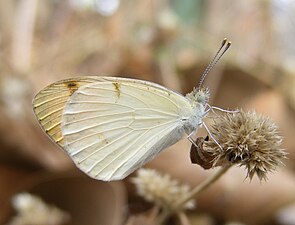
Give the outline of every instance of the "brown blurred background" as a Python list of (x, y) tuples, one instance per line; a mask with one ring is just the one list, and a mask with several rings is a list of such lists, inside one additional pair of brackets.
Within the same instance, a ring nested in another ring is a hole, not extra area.
[[(246, 173), (240, 168), (234, 168), (198, 199), (196, 210), (187, 213), (191, 224), (243, 224), (295, 224), (295, 139), (295, 44), (295, 1), (287, 0), (225, 0), (221, 1), (207, 0), (70, 0), (66, 1), (10, 0), (0, 0), (0, 224), (6, 224), (15, 213), (11, 205), (11, 197), (19, 192), (26, 191), (37, 194), (47, 201), (70, 213), (72, 218), (71, 224), (124, 224), (130, 217), (147, 211), (151, 206), (139, 198), (129, 181), (105, 183), (93, 180), (79, 173), (74, 167), (69, 157), (47, 138), (39, 126), (32, 110), (31, 101), (35, 94), (44, 87), (58, 80), (76, 76), (90, 75), (131, 77), (155, 82), (184, 94), (190, 91), (197, 84), (202, 72), (218, 48), (221, 41), (225, 36), (232, 41), (232, 47), (206, 79), (206, 85), (210, 87), (211, 95), (210, 104), (224, 108), (254, 110), (269, 116), (277, 123), (284, 138), (283, 147), (287, 150), (289, 159), (285, 161), (285, 166), (269, 176), (269, 181), (260, 183), (257, 178), (251, 182), (244, 180)], [(161, 154), (148, 165), (193, 186), (212, 173), (190, 164), (189, 157), (190, 143), (184, 140)]]

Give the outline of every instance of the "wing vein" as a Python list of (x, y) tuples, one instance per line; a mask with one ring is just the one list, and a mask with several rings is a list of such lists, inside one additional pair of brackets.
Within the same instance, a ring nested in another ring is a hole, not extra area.
[(86, 117), (82, 119), (78, 119), (70, 122), (67, 122), (66, 125), (73, 124), (78, 122), (87, 121), (85, 120), (95, 119), (103, 117), (118, 115), (126, 114), (127, 113), (131, 113), (135, 111), (124, 111), (126, 112), (115, 113), (107, 114), (99, 115), (91, 117)]
[[(88, 169), (91, 171), (95, 166), (101, 162), (108, 156), (113, 152), (110, 152), (110, 153), (103, 157), (103, 158), (96, 162), (90, 167), (92, 169)], [(95, 154), (99, 151), (103, 149), (106, 146), (103, 146), (103, 147), (97, 150), (96, 150), (89, 155), (83, 159), (83, 161)], [(169, 122), (161, 124), (161, 125), (156, 126), (152, 128), (153, 129), (173, 122), (173, 123), (176, 121), (169, 121)], [(140, 136), (135, 139), (135, 140), (139, 140), (138, 139), (149, 131), (152, 129), (147, 129), (146, 130), (146, 131), (141, 134), (140, 135)], [(134, 143), (134, 140), (130, 143), (129, 142), (128, 146), (132, 145), (131, 143)], [(123, 137), (121, 137), (115, 140), (113, 141), (116, 141), (123, 138)], [(128, 150), (126, 150), (119, 154), (120, 155), (124, 153)], [(134, 131), (130, 131), (129, 133), (128, 131), (128, 136), (129, 134)], [(107, 144), (109, 145), (113, 143), (112, 141), (111, 143)], [(127, 136), (127, 135), (124, 135), (124, 137)], [(80, 164), (82, 161), (81, 159)], [(158, 134), (159, 133), (155, 134), (158, 135)], [(96, 177), (98, 175), (97, 173)], [(115, 159), (117, 158), (116, 156)]]
[[(129, 133), (124, 134), (124, 135), (119, 137), (105, 145), (100, 148), (96, 150), (90, 154), (86, 156), (80, 160), (79, 160), (78, 164), (79, 164), (86, 160), (90, 157), (95, 154), (99, 151), (103, 149), (108, 146), (113, 144), (122, 138), (123, 138), (129, 135), (132, 131), (127, 132)], [(73, 156), (83, 151), (88, 148), (93, 146), (99, 143), (100, 142), (95, 142), (79, 150), (74, 152), (73, 155)]]
[[(114, 102), (107, 102), (91, 101), (76, 101), (74, 102), (72, 101), (68, 103), (68, 105), (77, 104), (89, 103), (90, 104), (101, 104), (112, 105), (121, 106), (127, 108), (133, 109), (134, 111), (134, 108), (126, 105), (121, 104)], [(80, 111), (75, 112), (78, 113), (80, 113)], [(67, 114), (68, 114), (68, 112), (64, 112)]]
[(125, 127), (117, 127), (115, 128), (107, 129), (102, 131), (87, 135), (77, 139), (71, 142), (68, 142), (67, 145), (70, 145), (83, 140), (84, 139), (88, 138), (92, 136), (98, 135), (103, 133), (116, 130), (124, 128), (127, 128)]
[[(158, 133), (156, 133), (153, 135), (142, 144), (138, 149), (141, 150), (143, 147), (145, 145), (152, 140), (158, 135), (160, 134)], [(115, 172), (119, 170), (124, 164), (126, 164), (129, 159), (127, 159), (119, 165), (110, 175), (111, 178)], [(175, 127), (175, 124), (172, 124), (172, 125), (166, 128), (164, 129), (166, 130), (161, 130), (161, 133), (164, 132), (170, 133), (169, 132), (172, 127)], [(128, 158), (132, 158), (134, 155), (138, 153), (138, 151), (134, 151), (134, 153)], [(126, 152), (126, 151), (127, 150), (123, 151)], [(118, 158), (118, 157), (119, 156), (115, 157)], [(166, 135), (161, 135), (164, 136)]]
[[(126, 95), (138, 100), (138, 101), (142, 103), (148, 108), (151, 108), (145, 103), (147, 102), (145, 102), (136, 96), (126, 92), (124, 92), (124, 95)], [(101, 87), (97, 87), (91, 86), (88, 88), (93, 89), (104, 90), (114, 92), (116, 92), (112, 89), (105, 88)], [(95, 96), (100, 97), (99, 95), (95, 95)]]
[(63, 107), (59, 108), (55, 110), (54, 110), (51, 112), (47, 114), (42, 117), (39, 118), (40, 121), (44, 120), (44, 119), (53, 114), (59, 111), (62, 111), (63, 109)]
[[(78, 129), (71, 131), (63, 131), (63, 135), (66, 136), (66, 135), (70, 135), (84, 131), (95, 128), (96, 127), (110, 123), (118, 122), (119, 121), (126, 120), (126, 117), (122, 118), (116, 119), (115, 120), (107, 121), (101, 123), (86, 127), (80, 128), (82, 129)], [(68, 125), (66, 124), (62, 125), (64, 126)]]
[(44, 111), (49, 109), (60, 104), (66, 103), (68, 101), (67, 100), (63, 101), (60, 101), (50, 105), (47, 107), (38, 112), (35, 113), (38, 114), (38, 115), (44, 112)]
[[(44, 101), (41, 102), (34, 105), (35, 107), (36, 108), (41, 106), (45, 104), (53, 101), (58, 99), (62, 99), (68, 96), (61, 96), (63, 97), (59, 96), (58, 97), (52, 98), (48, 100)], [(64, 102), (66, 102), (65, 100)], [(62, 103), (61, 101), (60, 103)]]
[[(104, 167), (99, 171), (96, 173), (95, 177), (97, 177), (99, 173), (100, 173), (106, 169), (104, 168), (107, 168), (112, 162), (127, 151), (129, 147), (139, 140), (140, 138), (146, 134), (149, 130), (147, 130), (141, 134), (134, 139), (128, 144), (128, 148), (125, 147), (125, 150), (122, 152), (110, 162), (110, 164), (109, 164)], [(110, 152), (109, 154), (108, 154), (98, 161), (93, 164), (88, 170), (87, 172), (90, 172), (95, 166), (101, 162), (111, 154)]]

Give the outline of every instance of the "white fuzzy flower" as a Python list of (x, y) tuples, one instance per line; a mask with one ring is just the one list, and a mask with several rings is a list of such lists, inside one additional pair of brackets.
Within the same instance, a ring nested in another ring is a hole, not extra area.
[(38, 197), (28, 193), (20, 193), (13, 198), (12, 203), (18, 214), (10, 221), (9, 225), (41, 225), (39, 224), (46, 225), (58, 225), (63, 224), (68, 221), (69, 221), (70, 217), (67, 213), (53, 206), (47, 204)]
[[(142, 168), (137, 171), (137, 176), (132, 179), (132, 181), (135, 185), (137, 189), (138, 194), (146, 200), (154, 203), (164, 207), (172, 207), (178, 200), (183, 198), (190, 190), (189, 186), (181, 184), (177, 181), (172, 179), (168, 174), (162, 175), (155, 170)], [(193, 199), (184, 205), (184, 209), (191, 209), (195, 207), (195, 203)]]

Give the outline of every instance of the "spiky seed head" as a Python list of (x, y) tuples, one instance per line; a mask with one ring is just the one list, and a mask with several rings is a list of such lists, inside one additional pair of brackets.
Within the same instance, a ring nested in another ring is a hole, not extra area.
[(219, 147), (214, 140), (210, 139), (203, 143), (202, 149), (214, 157), (213, 162), (213, 166), (231, 163), (246, 167), (247, 171), (247, 176), (251, 180), (255, 174), (257, 175), (260, 180), (267, 180), (267, 173), (275, 170), (277, 166), (282, 165), (282, 159), (286, 158), (286, 152), (281, 148), (282, 138), (279, 134), (277, 126), (268, 118), (255, 112), (247, 112), (241, 111), (238, 113), (227, 113), (215, 119), (210, 131), (222, 148)]

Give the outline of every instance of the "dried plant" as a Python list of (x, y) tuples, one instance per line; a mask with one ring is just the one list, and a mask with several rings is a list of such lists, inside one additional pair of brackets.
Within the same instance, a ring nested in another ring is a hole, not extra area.
[(247, 170), (247, 177), (252, 179), (255, 173), (260, 180), (267, 180), (267, 173), (275, 170), (277, 166), (282, 165), (282, 161), (286, 156), (285, 151), (281, 148), (282, 138), (279, 134), (277, 127), (269, 118), (254, 112), (245, 112), (241, 111), (240, 113), (228, 113), (218, 118), (212, 126), (212, 133), (222, 149), (211, 139), (204, 143), (204, 150), (210, 153), (214, 156), (213, 165), (219, 165), (223, 163), (233, 163), (241, 166), (245, 166)]
[(49, 205), (42, 200), (38, 197), (28, 193), (21, 193), (13, 197), (13, 205), (17, 212), (17, 214), (9, 223), (9, 225), (41, 225), (39, 224), (48, 225), (60, 225), (69, 222), (70, 218), (69, 214), (54, 206)]
[[(146, 201), (152, 202), (164, 208), (172, 208), (175, 203), (179, 200), (183, 198), (190, 190), (188, 185), (181, 184), (177, 181), (172, 179), (168, 174), (163, 175), (155, 170), (142, 168), (138, 170), (136, 177), (132, 178), (132, 182), (135, 184), (138, 194), (143, 197)], [(190, 209), (194, 208), (195, 204), (194, 200), (190, 200), (183, 205), (183, 209)]]
[(286, 156), (285, 151), (281, 148), (282, 138), (278, 133), (277, 126), (268, 118), (253, 112), (245, 112), (241, 111), (237, 113), (227, 113), (214, 119), (214, 123), (210, 131), (210, 137), (203, 138), (201, 137), (197, 138), (196, 143), (192, 145), (190, 157), (192, 162), (201, 165), (205, 170), (217, 166), (223, 167), (218, 172), (201, 183), (186, 194), (179, 200), (173, 206), (169, 212), (164, 212), (158, 216), (157, 224), (163, 224), (170, 215), (177, 212), (185, 204), (189, 201), (196, 198), (200, 193), (206, 189), (224, 174), (232, 166), (236, 164), (247, 168), (247, 175), (251, 180), (256, 173), (260, 180), (266, 180), (268, 172), (274, 171), (276, 167), (283, 164), (282, 161)]

